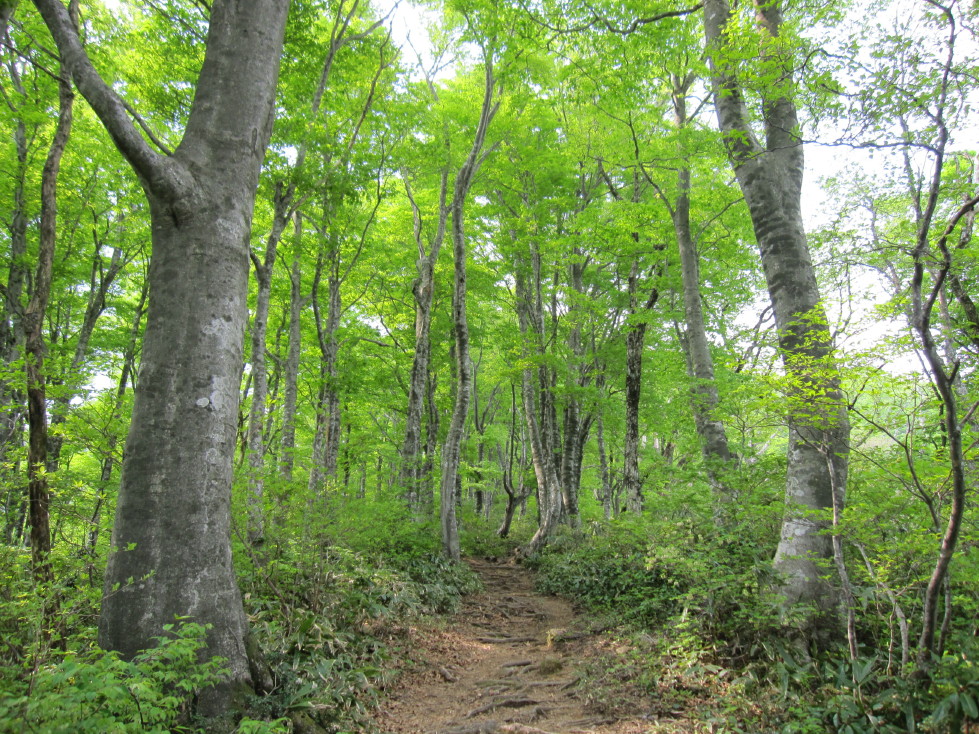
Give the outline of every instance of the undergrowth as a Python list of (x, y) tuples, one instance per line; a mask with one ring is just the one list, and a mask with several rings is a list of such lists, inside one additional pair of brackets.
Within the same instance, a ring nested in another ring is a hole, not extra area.
[(304, 518), (317, 533), (283, 532), (279, 540), (273, 534), (261, 557), (243, 550), (239, 573), (252, 628), (265, 655), (271, 674), (271, 691), (255, 701), (254, 715), (267, 720), (287, 717), (296, 728), (329, 732), (368, 731), (370, 715), (383, 688), (391, 682), (390, 650), (406, 636), (410, 623), (421, 616), (447, 614), (458, 610), (461, 596), (479, 588), (479, 580), (467, 566), (447, 562), (439, 553), (436, 533), (431, 523), (419, 523), (409, 517), (399, 502), (369, 508), (346, 508), (342, 513), (329, 506), (320, 509), (329, 520), (320, 523)]
[[(587, 532), (562, 530), (548, 548), (528, 560), (537, 570), (540, 591), (559, 594), (602, 616), (607, 634), (601, 639), (597, 656), (586, 662), (580, 695), (598, 712), (614, 716), (620, 711), (645, 710), (651, 718), (691, 720), (702, 731), (749, 734), (820, 734), (922, 733), (961, 734), (974, 731), (979, 717), (979, 644), (969, 628), (951, 636), (944, 656), (934, 663), (925, 682), (908, 675), (911, 671), (863, 648), (857, 660), (849, 660), (842, 633), (838, 645), (819, 650), (801, 649), (790, 641), (799, 622), (771, 590), (778, 583), (771, 570), (771, 543), (729, 536), (691, 521), (666, 523), (629, 519), (593, 524)], [(881, 633), (865, 620), (858, 631), (868, 640)]]
[[(328, 502), (270, 525), (261, 549), (236, 542), (236, 568), (253, 635), (266, 665), (258, 683), (263, 689), (224, 731), (253, 734), (294, 731), (342, 733), (371, 731), (368, 716), (390, 677), (389, 651), (402, 644), (410, 625), (422, 615), (443, 615), (458, 610), (461, 596), (479, 588), (479, 580), (466, 565), (452, 564), (441, 558), (435, 526), (410, 519), (398, 501), (342, 508)], [(0, 545), (0, 734), (46, 734), (215, 731), (213, 721), (206, 724), (195, 717), (196, 694), (220, 680), (224, 661), (200, 658), (204, 629), (190, 620), (177, 620), (160, 634), (157, 646), (127, 661), (97, 648), (94, 640), (105, 558), (76, 553), (66, 544), (51, 556), (59, 582), (53, 589), (38, 588), (31, 575), (29, 551)], [(45, 625), (43, 610), (56, 605), (55, 623)]]

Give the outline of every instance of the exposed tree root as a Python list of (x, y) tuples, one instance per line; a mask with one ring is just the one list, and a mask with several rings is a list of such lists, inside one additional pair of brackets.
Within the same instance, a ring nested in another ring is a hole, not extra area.
[(527, 698), (512, 698), (491, 702), (468, 712), (464, 717), (467, 719), (492, 711), (499, 708), (520, 708), (528, 706), (535, 706), (539, 704), (539, 701)]

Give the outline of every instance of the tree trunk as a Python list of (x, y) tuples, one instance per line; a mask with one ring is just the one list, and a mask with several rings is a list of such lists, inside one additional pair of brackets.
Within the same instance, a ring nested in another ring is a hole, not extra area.
[(293, 216), (294, 227), (293, 234), (293, 258), (290, 274), (291, 286), (290, 290), (289, 341), (284, 374), (285, 385), (283, 403), (283, 414), (281, 444), (280, 477), (291, 482), (295, 460), (295, 436), (296, 414), (298, 399), (298, 380), (301, 351), (301, 314), (305, 301), (301, 292), (302, 214), (297, 211)]
[(251, 355), (252, 393), (247, 434), (249, 476), (247, 541), (253, 546), (259, 546), (264, 542), (265, 530), (264, 466), (265, 456), (264, 430), (268, 387), (266, 361), (266, 340), (271, 294), (272, 277), (279, 244), (289, 218), (294, 189), (277, 184), (274, 195), (272, 228), (267, 240), (264, 258), (261, 262), (254, 254), (250, 253), (254, 266), (257, 285), (256, 307), (251, 329)]
[(417, 277), (411, 289), (415, 300), (415, 346), (409, 386), (404, 440), (402, 444), (400, 482), (408, 505), (416, 514), (420, 514), (422, 486), (426, 480), (422, 450), (422, 420), (426, 390), (429, 379), (429, 365), (431, 354), (431, 312), (434, 296), (434, 270), (444, 238), (448, 214), (447, 198), (448, 194), (448, 169), (443, 167), (440, 178), (440, 193), (436, 230), (426, 249), (423, 233), (423, 222), (420, 210), (416, 204), (407, 177), (404, 178), (406, 192), (412, 207), (414, 239), (418, 250)]
[[(28, 463), (28, 495), (32, 567), (35, 580), (39, 584), (53, 582), (53, 573), (49, 558), (51, 543), (49, 516), (50, 497), (46, 473), (48, 434), (45, 367), (44, 362), (46, 350), (43, 331), (45, 314), (50, 296), (54, 256), (57, 238), (57, 185), (61, 162), (72, 128), (74, 92), (72, 88), (70, 71), (62, 60), (59, 79), (59, 111), (56, 129), (42, 172), (41, 187), (41, 207), (38, 261), (35, 273), (33, 292), (23, 316), (25, 341), (26, 385), (29, 430)], [(78, 0), (72, 0), (68, 10), (71, 28), (78, 28)], [(44, 619), (45, 630), (49, 629), (49, 619)], [(51, 610), (45, 608), (46, 618)]]
[[(539, 369), (535, 387), (534, 371), (529, 363), (531, 359), (541, 357), (543, 333), (539, 307), (539, 290), (534, 295), (526, 281), (526, 275), (518, 262), (516, 273), (516, 303), (519, 325), (526, 351), (524, 358), (528, 364), (521, 370), (524, 417), (536, 479), (539, 518), (538, 529), (528, 545), (528, 552), (536, 552), (545, 544), (560, 522), (562, 509), (562, 493), (553, 453), (545, 446), (536, 402), (536, 392), (542, 388), (546, 389)], [(533, 270), (536, 281), (539, 285), (539, 261), (533, 256)], [(533, 353), (532, 343), (536, 345), (536, 353)]]
[(601, 483), (601, 498), (604, 518), (608, 521), (612, 516), (612, 486), (604, 435), (604, 411), (600, 407), (597, 416), (596, 435)]
[[(10, 14), (4, 13), (1, 18), (0, 37), (3, 42), (4, 59), (13, 89), (20, 103), (16, 107), (16, 121), (13, 135), (17, 163), (13, 178), (13, 193), (9, 227), (10, 237), (9, 267), (6, 286), (2, 296), (4, 305), (0, 326), (0, 355), (7, 375), (17, 372), (13, 365), (23, 356), (24, 341), (22, 296), (27, 275), (26, 263), (28, 216), (25, 197), (28, 166), (28, 129), (20, 110), (27, 102), (27, 93), (21, 77), (20, 57), (9, 34)], [(27, 493), (18, 472), (9, 472), (7, 468), (12, 453), (20, 454), (22, 443), (22, 427), (25, 413), (24, 396), (18, 384), (19, 378), (0, 380), (0, 477), (14, 485), (6, 491), (4, 537), (7, 543), (19, 542), (26, 513)]]
[(563, 511), (566, 521), (572, 528), (580, 527), (579, 494), (584, 445), (587, 441), (593, 419), (592, 414), (580, 418), (578, 401), (573, 397), (564, 408), (564, 439), (561, 457), (561, 484)]
[[(686, 332), (683, 339), (691, 381), (691, 397), (695, 425), (700, 442), (706, 469), (717, 500), (722, 505), (731, 498), (731, 493), (724, 480), (724, 474), (732, 459), (723, 423), (714, 417), (719, 401), (712, 356), (707, 338), (700, 287), (698, 254), (690, 226), (690, 193), (691, 177), (689, 165), (684, 161), (678, 171), (678, 194), (672, 216), (681, 264)], [(679, 130), (684, 129), (688, 122), (686, 114), (686, 94), (694, 79), (692, 74), (682, 79), (674, 77), (673, 101), (675, 118)]]
[(210, 626), (205, 654), (223, 656), (228, 673), (225, 683), (201, 694), (200, 710), (214, 716), (235, 704), (228, 692), (252, 686), (245, 641), (247, 622), (232, 565), (230, 534), (230, 500), (247, 307), (250, 229), (259, 172), (271, 131), (276, 84), (288, 5), (284, 0), (255, 0), (246, 4), (217, 0), (212, 3), (205, 55), (183, 139), (172, 156), (162, 156), (149, 146), (130, 120), (123, 103), (93, 68), (60, 0), (35, 0), (77, 85), (139, 177), (150, 203), (153, 251), (149, 272), (150, 301), (132, 421), (126, 448), (113, 535), (114, 553), (109, 557), (99, 629), (100, 644), (130, 657), (149, 646), (178, 615)]
[[(832, 339), (821, 303), (801, 216), (801, 191), (803, 172), (803, 148), (799, 138), (796, 107), (786, 86), (791, 84), (791, 59), (777, 54), (781, 17), (780, 2), (756, 3), (758, 31), (771, 54), (761, 59), (779, 79), (763, 96), (766, 141), (763, 146), (752, 132), (740, 84), (724, 54), (730, 53), (726, 32), (731, 14), (727, 0), (707, 0), (705, 7), (706, 38), (710, 50), (715, 106), (729, 155), (750, 212), (776, 320), (780, 350), (790, 384), (789, 407), (789, 435), (786, 506), (774, 567), (784, 575), (781, 591), (788, 601), (808, 603), (834, 617), (839, 595), (826, 578), (825, 566), (832, 563), (832, 542), (824, 519), (833, 506), (833, 487), (846, 487), (849, 425), (834, 356)], [(809, 619), (813, 632), (821, 621), (818, 616)]]
[(652, 288), (648, 299), (644, 306), (640, 306), (638, 301), (639, 273), (638, 259), (633, 261), (628, 280), (628, 288), (630, 300), (630, 322), (626, 337), (626, 394), (625, 398), (626, 416), (626, 427), (624, 439), (623, 468), (622, 482), (628, 510), (634, 513), (642, 513), (644, 506), (641, 477), (639, 470), (639, 447), (640, 437), (639, 416), (641, 401), (642, 373), (642, 355), (647, 325), (645, 313), (654, 306), (659, 296), (657, 288)]
[[(317, 262), (312, 292), (312, 301), (321, 356), (320, 367), (321, 384), (317, 406), (316, 423), (308, 488), (314, 494), (323, 491), (325, 482), (335, 478), (339, 445), (339, 397), (336, 384), (337, 378), (336, 366), (339, 348), (337, 333), (340, 322), (340, 280), (338, 272), (340, 253), (339, 244), (327, 232), (320, 230), (320, 238), (330, 240), (330, 245), (325, 253), (321, 250)], [(324, 320), (319, 297), (320, 284), (324, 267), (329, 270), (327, 312)]]
[(494, 100), (494, 81), (492, 51), (484, 53), (485, 81), (481, 113), (471, 149), (455, 180), (451, 208), (454, 267), (455, 276), (452, 309), (456, 351), (457, 384), (455, 405), (443, 448), (440, 506), (443, 553), (454, 561), (460, 561), (460, 552), (454, 488), (459, 479), (460, 451), (472, 393), (472, 369), (469, 347), (469, 334), (466, 304), (467, 285), (466, 270), (467, 247), (464, 226), (464, 209), (473, 178), (483, 160), (483, 148), (488, 128), (499, 106)]

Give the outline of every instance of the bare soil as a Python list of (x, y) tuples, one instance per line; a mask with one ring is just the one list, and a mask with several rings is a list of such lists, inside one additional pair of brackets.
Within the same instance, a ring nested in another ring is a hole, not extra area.
[(461, 612), (439, 627), (410, 629), (408, 655), (413, 662), (388, 693), (374, 720), (379, 730), (387, 734), (621, 734), (692, 731), (677, 721), (663, 722), (638, 700), (631, 711), (599, 705), (587, 695), (587, 682), (582, 679), (581, 667), (610, 643), (588, 629), (587, 620), (577, 615), (568, 601), (534, 592), (532, 572), (520, 566), (479, 560), (468, 561), (482, 579), (486, 590), (465, 599)]

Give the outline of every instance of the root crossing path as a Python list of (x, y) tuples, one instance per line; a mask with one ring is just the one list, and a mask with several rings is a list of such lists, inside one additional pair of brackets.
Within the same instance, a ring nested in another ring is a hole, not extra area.
[(412, 630), (410, 655), (417, 665), (398, 681), (375, 718), (378, 728), (387, 734), (636, 734), (651, 731), (649, 720), (638, 713), (633, 717), (611, 718), (586, 705), (580, 671), (582, 659), (589, 656), (595, 640), (583, 631), (586, 623), (577, 617), (567, 601), (534, 592), (532, 572), (517, 566), (471, 559), (470, 564), (482, 579), (486, 590), (465, 599), (462, 611), (439, 630)]

